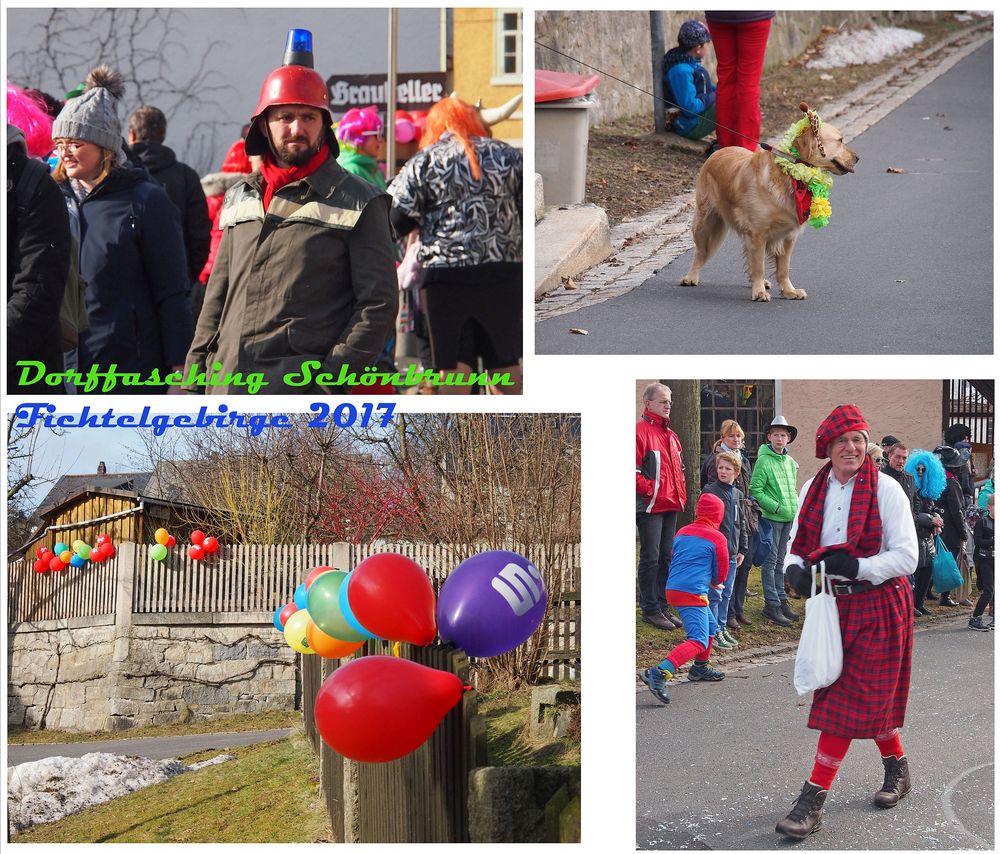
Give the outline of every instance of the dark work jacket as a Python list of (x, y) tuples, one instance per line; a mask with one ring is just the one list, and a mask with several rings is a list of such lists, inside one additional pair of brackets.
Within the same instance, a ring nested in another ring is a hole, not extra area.
[(206, 198), (198, 174), (190, 167), (178, 161), (172, 149), (164, 145), (150, 142), (137, 142), (131, 148), (132, 154), (164, 188), (168, 196), (180, 213), (189, 281), (197, 281), (209, 255), (211, 224), (208, 215)]
[(733, 485), (726, 485), (716, 479), (704, 487), (701, 492), (715, 495), (722, 500), (725, 508), (724, 517), (719, 529), (726, 538), (729, 551), (730, 561), (735, 560), (738, 553), (747, 553), (749, 549), (749, 528), (743, 493)]
[(948, 472), (945, 492), (939, 499), (943, 510), (942, 517), (944, 524), (941, 534), (942, 539), (952, 552), (956, 553), (966, 540), (966, 531), (964, 519), (964, 506), (963, 493), (958, 480)]
[[(79, 211), (81, 234), (80, 274), (87, 282), (86, 305), (91, 327), (80, 336), (79, 365), (84, 372), (93, 364), (105, 369), (115, 362), (119, 370), (147, 374), (155, 368), (164, 373), (183, 363), (192, 337), (189, 291), (179, 214), (161, 186), (143, 169), (129, 165), (115, 169), (83, 202), (77, 202), (67, 181), (62, 186), (64, 195)], [(118, 387), (116, 393), (151, 393), (148, 387)]]
[[(344, 387), (284, 384), (284, 375), (300, 373), (306, 360), (322, 363), (315, 371), (338, 376), (344, 365), (357, 374), (377, 362), (394, 328), (398, 305), (398, 290), (389, 221), (389, 196), (343, 169), (332, 156), (309, 175), (277, 190), (265, 215), (263, 207), (263, 182), (259, 173), (244, 176), (227, 192), (219, 220), (223, 231), (187, 365), (210, 370), (217, 361), (225, 372), (263, 372), (269, 393), (344, 393)], [(222, 394), (243, 392), (242, 386), (190, 387), (189, 392)]]
[[(8, 390), (13, 392), (21, 369), (14, 367), (17, 359), (41, 360), (49, 371), (61, 371), (63, 367), (62, 340), (59, 317), (70, 264), (70, 234), (67, 212), (58, 187), (50, 177), (44, 164), (29, 158), (23, 145), (9, 143), (7, 150), (8, 165), (7, 222), (7, 340)], [(27, 181), (29, 170), (38, 172), (36, 187), (24, 211), (18, 210), (16, 188), (20, 181)], [(47, 394), (55, 393), (55, 387), (46, 386)]]

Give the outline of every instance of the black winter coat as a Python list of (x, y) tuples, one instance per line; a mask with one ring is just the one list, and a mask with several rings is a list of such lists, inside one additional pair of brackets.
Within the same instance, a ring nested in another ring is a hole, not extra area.
[(211, 224), (208, 215), (206, 198), (198, 174), (190, 166), (178, 161), (173, 150), (165, 145), (149, 142), (137, 142), (130, 149), (133, 155), (164, 188), (168, 196), (180, 213), (189, 281), (197, 282), (209, 255), (211, 236)]
[[(81, 232), (80, 273), (87, 283), (86, 304), (91, 327), (80, 337), (79, 368), (85, 372), (94, 364), (105, 369), (116, 363), (119, 370), (147, 374), (155, 369), (168, 374), (173, 365), (183, 365), (193, 334), (189, 289), (179, 214), (161, 186), (143, 169), (128, 165), (116, 169), (81, 202), (77, 202), (67, 181), (61, 186), (69, 204), (78, 206)], [(145, 394), (166, 389), (119, 386), (115, 392)]]
[(945, 492), (939, 499), (943, 508), (942, 516), (944, 525), (941, 536), (950, 551), (956, 554), (966, 539), (966, 530), (964, 514), (964, 504), (963, 493), (958, 480), (948, 475)]
[[(70, 234), (68, 216), (58, 185), (51, 179), (45, 164), (29, 158), (22, 145), (8, 144), (7, 243), (8, 252), (7, 329), (8, 389), (13, 392), (21, 370), (14, 365), (20, 358), (44, 362), (47, 371), (61, 371), (63, 367), (62, 338), (59, 316), (70, 264)], [(28, 181), (31, 171), (38, 172), (35, 188), (23, 211), (18, 209), (16, 188), (21, 181)], [(46, 385), (46, 393), (54, 393), (58, 388)]]

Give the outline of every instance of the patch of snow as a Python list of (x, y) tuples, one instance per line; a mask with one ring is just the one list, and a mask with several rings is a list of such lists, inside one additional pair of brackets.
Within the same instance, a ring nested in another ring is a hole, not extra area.
[(212, 758), (186, 766), (186, 770), (191, 771), (198, 770), (202, 768), (219, 764), (226, 762), (235, 758), (232, 754), (220, 754)]
[(820, 69), (844, 67), (852, 65), (875, 64), (902, 51), (922, 42), (924, 38), (923, 34), (915, 31), (892, 27), (872, 27), (860, 30), (849, 30), (837, 33), (825, 41), (822, 52), (818, 57), (807, 62), (806, 67), (813, 69)]
[(150, 785), (164, 781), (185, 771), (185, 765), (177, 759), (158, 760), (105, 753), (90, 753), (78, 758), (52, 757), (11, 767), (7, 771), (8, 809), (10, 825), (15, 834), (34, 825), (55, 821), (84, 808), (109, 801)]

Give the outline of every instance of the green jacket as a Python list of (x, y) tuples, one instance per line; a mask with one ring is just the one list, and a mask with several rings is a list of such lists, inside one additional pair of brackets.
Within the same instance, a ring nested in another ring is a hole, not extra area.
[(797, 508), (797, 491), (796, 487), (798, 464), (790, 455), (786, 449), (782, 454), (777, 454), (766, 442), (759, 449), (750, 484), (750, 494), (756, 499), (762, 510), (762, 516), (770, 521), (781, 522), (790, 522), (795, 516)]
[(387, 186), (386, 182), (376, 159), (356, 151), (349, 150), (343, 144), (337, 161), (346, 171), (357, 176), (374, 185), (380, 190), (385, 191)]

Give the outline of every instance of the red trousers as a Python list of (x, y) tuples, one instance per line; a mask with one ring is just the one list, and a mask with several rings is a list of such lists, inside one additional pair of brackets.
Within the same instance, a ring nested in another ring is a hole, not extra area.
[(760, 138), (761, 121), (760, 106), (760, 81), (771, 23), (771, 19), (745, 24), (726, 24), (707, 22), (717, 58), (718, 84), (716, 106), (717, 136), (720, 147), (741, 146), (752, 151), (756, 149)]

